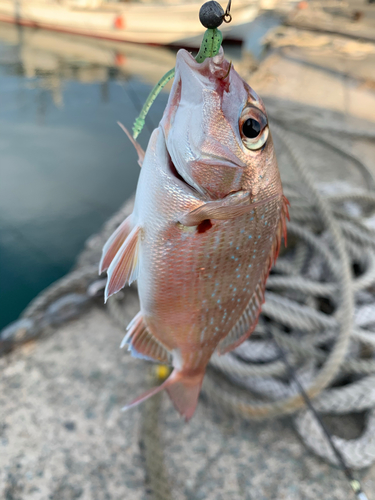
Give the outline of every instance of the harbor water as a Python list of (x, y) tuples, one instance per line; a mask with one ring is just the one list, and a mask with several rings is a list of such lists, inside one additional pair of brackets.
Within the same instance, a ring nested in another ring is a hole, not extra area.
[[(154, 82), (174, 65), (174, 52), (164, 49), (92, 41), (87, 39), (0, 23), (0, 296), (0, 328), (13, 321), (33, 298), (48, 285), (68, 272), (87, 238), (99, 229), (109, 216), (134, 192), (139, 172), (136, 153), (116, 122), (121, 121), (129, 130)], [(145, 131), (140, 137), (140, 142), (145, 148), (151, 130), (157, 125), (167, 99), (165, 92), (159, 98), (151, 110)]]

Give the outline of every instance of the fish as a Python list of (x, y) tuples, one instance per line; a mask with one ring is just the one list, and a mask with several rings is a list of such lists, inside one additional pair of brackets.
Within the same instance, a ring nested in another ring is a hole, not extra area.
[(284, 196), (272, 138), (263, 101), (235, 70), (220, 47), (219, 54), (199, 64), (184, 48), (177, 53), (174, 81), (160, 125), (152, 133), (145, 153), (128, 134), (137, 148), (141, 167), (133, 212), (117, 229), (104, 246), (100, 266), (100, 274), (107, 269), (106, 299), (136, 279), (141, 309), (128, 326), (122, 345), (127, 345), (133, 356), (172, 365), (173, 369), (170, 375), (161, 385), (146, 392), (124, 408), (131, 408), (165, 388), (177, 411), (188, 421), (194, 414), (207, 365), (214, 351), (222, 355), (234, 349), (247, 339), (256, 326), (264, 299), (266, 280), (279, 252), (282, 236), (286, 243), (286, 222), (289, 202)]

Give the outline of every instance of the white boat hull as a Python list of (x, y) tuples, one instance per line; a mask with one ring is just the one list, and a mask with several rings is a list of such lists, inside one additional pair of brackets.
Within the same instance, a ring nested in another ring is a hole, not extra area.
[[(199, 21), (198, 14), (202, 2), (174, 5), (161, 4), (123, 3), (104, 3), (97, 7), (83, 7), (60, 3), (50, 0), (0, 0), (0, 21), (8, 22), (51, 30), (110, 40), (162, 45), (187, 45), (189, 40), (202, 34), (203, 28)], [(229, 24), (223, 24), (221, 28), (224, 36), (232, 38), (233, 32), (238, 25), (252, 21), (256, 16), (259, 10), (257, 1), (249, 0), (237, 0), (232, 8), (233, 21)]]

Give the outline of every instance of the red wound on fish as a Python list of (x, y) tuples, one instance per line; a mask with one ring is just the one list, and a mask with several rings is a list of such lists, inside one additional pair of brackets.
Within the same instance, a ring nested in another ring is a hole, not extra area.
[(204, 220), (197, 226), (197, 232), (200, 233), (204, 233), (212, 227), (212, 224), (210, 220), (208, 219)]

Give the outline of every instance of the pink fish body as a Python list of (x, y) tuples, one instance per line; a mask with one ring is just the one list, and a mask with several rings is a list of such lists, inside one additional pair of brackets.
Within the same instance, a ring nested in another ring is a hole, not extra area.
[(272, 264), (277, 257), (288, 211), (288, 203), (283, 194), (274, 148), (263, 103), (225, 59), (222, 48), (219, 55), (200, 64), (185, 50), (180, 50), (177, 55), (175, 79), (162, 121), (151, 137), (143, 162), (137, 189), (134, 210), (111, 237), (103, 249), (101, 271), (108, 268), (107, 297), (121, 289), (127, 283), (137, 279), (141, 310), (129, 326), (125, 341), (134, 355), (173, 364), (174, 369), (169, 378), (159, 387), (148, 392), (129, 405), (135, 405), (165, 387), (177, 410), (188, 419), (194, 414), (206, 367), (214, 351), (224, 354), (242, 343), (255, 328), (263, 301), (265, 284)]

